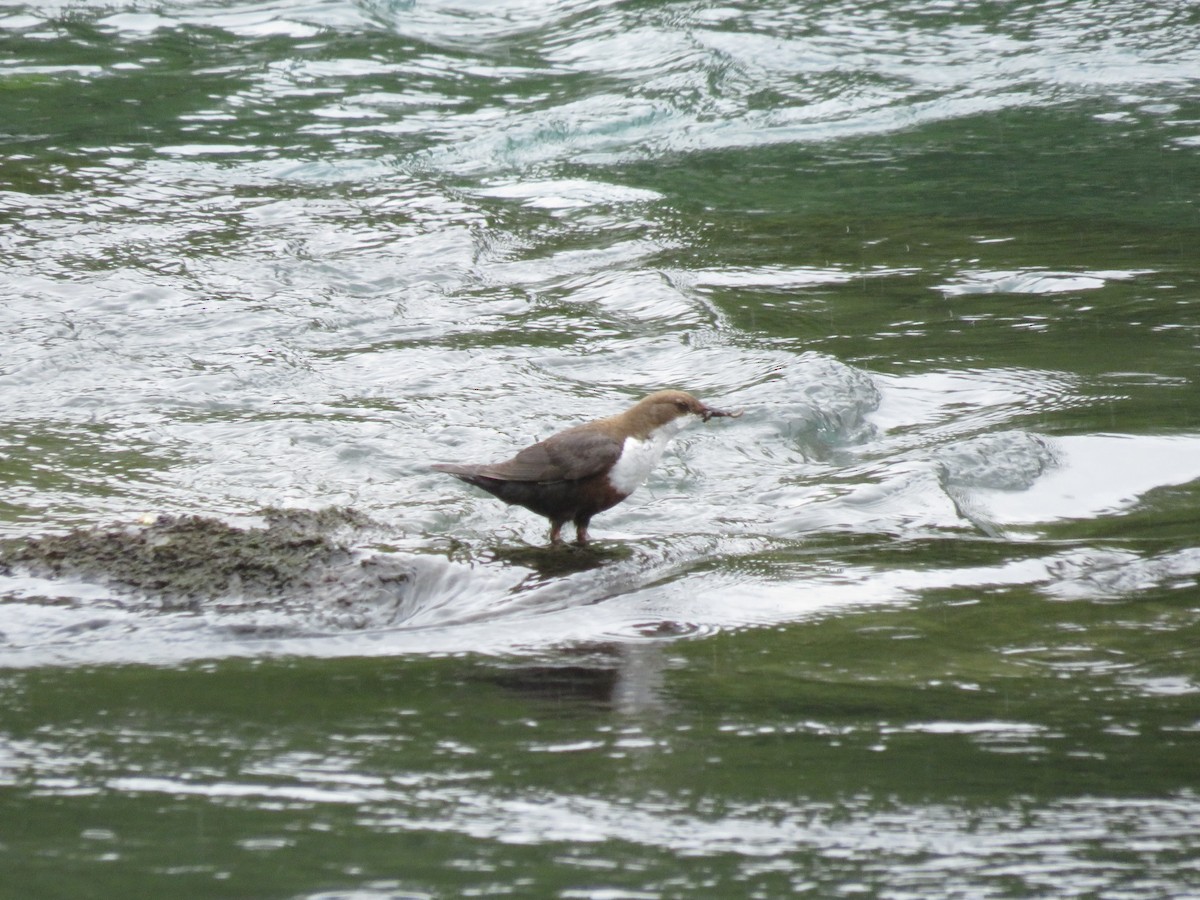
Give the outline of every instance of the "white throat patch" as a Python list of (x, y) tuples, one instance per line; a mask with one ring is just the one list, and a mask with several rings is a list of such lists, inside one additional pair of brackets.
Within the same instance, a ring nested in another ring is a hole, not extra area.
[(630, 436), (625, 439), (620, 455), (609, 476), (611, 483), (617, 491), (627, 495), (632, 493), (645, 482), (667, 447), (676, 434), (693, 421), (693, 415), (679, 417), (657, 428), (645, 440)]

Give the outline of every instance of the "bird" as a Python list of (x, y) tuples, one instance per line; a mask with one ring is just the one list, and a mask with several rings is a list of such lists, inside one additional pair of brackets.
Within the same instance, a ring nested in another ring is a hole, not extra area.
[(717, 417), (739, 418), (745, 411), (727, 412), (709, 407), (690, 394), (680, 390), (660, 390), (645, 397), (624, 412), (571, 427), (523, 449), (508, 461), (486, 464), (435, 463), (430, 467), (487, 491), (509, 505), (518, 505), (550, 520), (550, 545), (563, 544), (562, 529), (569, 521), (574, 525), (577, 545), (584, 546), (589, 542), (588, 528), (592, 517), (622, 502), (643, 484), (673, 438), (684, 428), (699, 419), (705, 422)]

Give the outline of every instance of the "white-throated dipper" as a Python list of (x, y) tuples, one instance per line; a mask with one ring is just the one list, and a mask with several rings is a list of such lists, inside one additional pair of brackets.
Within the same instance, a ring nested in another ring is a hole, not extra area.
[(675, 435), (698, 418), (706, 422), (713, 417), (739, 417), (743, 412), (727, 412), (710, 408), (685, 391), (665, 390), (651, 394), (623, 413), (575, 426), (519, 451), (511, 460), (492, 464), (435, 464), (431, 467), (486, 490), (509, 505), (520, 505), (550, 520), (550, 543), (561, 543), (561, 528), (568, 522), (575, 524), (577, 545), (587, 544), (590, 518), (629, 497), (646, 479)]

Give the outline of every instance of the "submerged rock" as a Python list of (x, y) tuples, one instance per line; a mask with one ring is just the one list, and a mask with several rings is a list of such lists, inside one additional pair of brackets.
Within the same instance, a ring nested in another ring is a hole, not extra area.
[(1016, 491), (1028, 489), (1047, 471), (1057, 464), (1057, 456), (1050, 441), (1041, 435), (1015, 430), (986, 434), (954, 443), (939, 450), (934, 457), (942, 484), (948, 486)]

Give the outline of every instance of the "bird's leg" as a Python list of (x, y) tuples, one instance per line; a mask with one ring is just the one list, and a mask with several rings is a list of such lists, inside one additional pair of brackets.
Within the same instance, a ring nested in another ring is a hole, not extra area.
[(579, 517), (574, 520), (576, 531), (576, 539), (575, 543), (580, 546), (585, 546), (588, 542), (588, 528), (590, 517)]
[(565, 522), (552, 520), (549, 538), (551, 545), (557, 545), (562, 543), (561, 530)]

